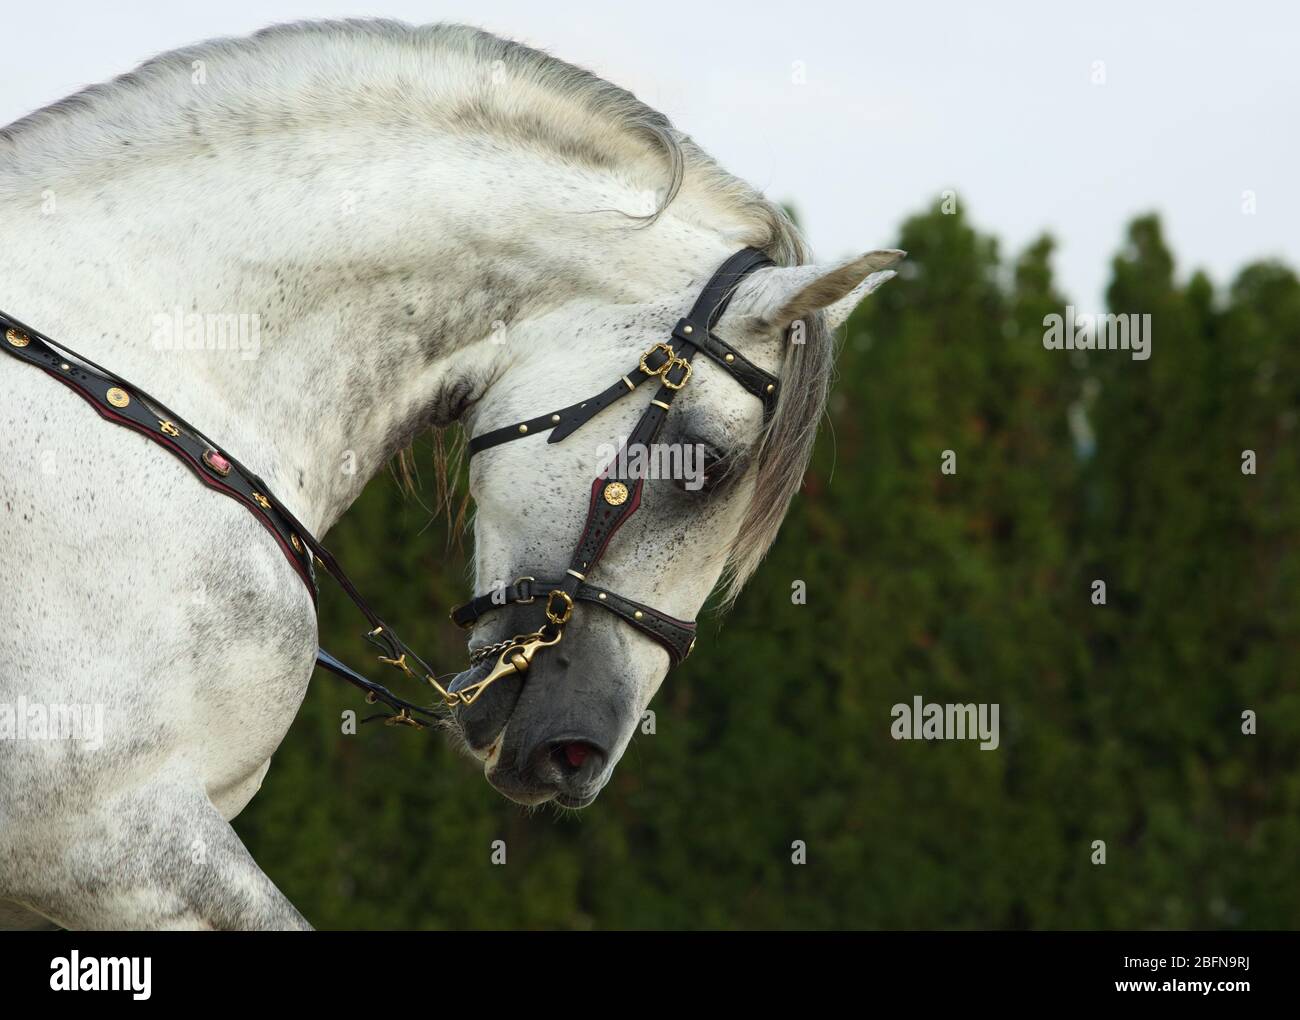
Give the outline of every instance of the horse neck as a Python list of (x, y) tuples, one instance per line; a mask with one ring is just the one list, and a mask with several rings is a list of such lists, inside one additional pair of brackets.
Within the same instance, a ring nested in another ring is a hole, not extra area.
[[(0, 295), (0, 307), (143, 387), (259, 473), (298, 517), (318, 535), (334, 522), (393, 454), (423, 428), (448, 423), (456, 408), (453, 382), (469, 372), (491, 377), (503, 351), (486, 340), (495, 329), (573, 300), (635, 300), (682, 282), (726, 245), (698, 228), (667, 219), (644, 231), (616, 213), (590, 214), (646, 202), (613, 181), (576, 184), (567, 168), (434, 136), (384, 150), (381, 138), (285, 137), (234, 154), (207, 146), (153, 158), (143, 153), (123, 169), (65, 177), (40, 192), (0, 179), (0, 250), (27, 252)], [(231, 350), (230, 328), (242, 338)]]

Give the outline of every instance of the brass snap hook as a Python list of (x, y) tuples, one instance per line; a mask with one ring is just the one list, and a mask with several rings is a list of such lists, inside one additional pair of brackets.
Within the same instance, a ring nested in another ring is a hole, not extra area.
[(564, 632), (558, 626), (554, 636), (548, 636), (542, 631), (516, 637), (501, 653), (496, 665), (484, 679), (461, 690), (447, 695), (449, 705), (471, 706), (488, 687), (504, 677), (517, 673), (522, 674), (526, 673), (539, 650), (559, 643)]

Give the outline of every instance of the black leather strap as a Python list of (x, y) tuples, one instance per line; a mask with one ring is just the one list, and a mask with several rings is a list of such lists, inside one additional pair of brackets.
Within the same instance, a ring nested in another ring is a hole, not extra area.
[[(584, 575), (595, 567), (613, 535), (639, 507), (645, 478), (631, 474), (634, 464), (630, 459), (617, 456), (592, 483), (589, 498), (588, 516), (580, 538), (571, 557), (570, 570)], [(677, 391), (662, 386), (626, 441), (625, 448), (648, 447), (653, 443), (668, 413), (666, 409)], [(622, 470), (616, 470), (621, 461)]]
[(254, 474), (147, 393), (68, 350), (32, 328), (0, 312), (1, 346), (15, 358), (41, 369), (81, 396), (105, 420), (128, 427), (162, 446), (184, 463), (205, 485), (241, 503), (270, 532), (307, 587), (314, 603), (318, 595), (309, 537)]
[(551, 431), (548, 442), (553, 443), (561, 441), (603, 410), (630, 393), (648, 379), (653, 378), (655, 372), (668, 358), (663, 352), (655, 352), (654, 356), (647, 355), (646, 363), (652, 370), (649, 374), (638, 365), (616, 383), (595, 396), (553, 412), (493, 430), (473, 438), (468, 445), (469, 456), (512, 440)]
[(716, 327), (734, 295), (736, 288), (751, 273), (774, 265), (773, 261), (762, 251), (752, 248), (745, 248), (729, 257), (706, 284), (686, 319), (692, 323), (705, 325), (707, 331)]
[(694, 343), (702, 354), (706, 355), (728, 372), (748, 392), (763, 402), (765, 419), (774, 414), (780, 389), (779, 380), (754, 364), (732, 346), (719, 338), (709, 330), (696, 337)]
[[(600, 606), (612, 612), (633, 627), (660, 643), (668, 653), (674, 667), (687, 657), (695, 640), (697, 630), (695, 622), (680, 620), (607, 589), (585, 582), (578, 582), (572, 596), (575, 600)], [(510, 584), (481, 595), (453, 609), (449, 617), (459, 626), (468, 629), (482, 616), (508, 605), (539, 605), (539, 613), (548, 593), (564, 585), (565, 581), (524, 577)]]
[[(751, 272), (774, 264), (765, 254), (754, 249), (744, 249), (727, 260), (705, 287), (689, 313), (673, 329), (673, 354), (689, 361), (691, 356), (682, 352), (688, 347), (694, 352), (697, 347), (737, 380), (744, 389), (762, 401), (766, 418), (774, 412), (779, 392), (779, 380), (752, 363), (737, 350), (711, 332), (724, 313), (740, 281)], [(548, 443), (560, 442), (613, 403), (632, 392), (648, 379), (653, 378), (670, 356), (657, 344), (633, 370), (605, 390), (576, 404), (529, 419), (494, 429), (472, 438), (467, 447), (470, 456), (513, 440), (550, 432)], [(650, 368), (650, 372), (643, 371), (642, 364)]]
[[(433, 670), (372, 611), (336, 560), (284, 506), (257, 475), (148, 393), (13, 318), (0, 312), (1, 348), (61, 381), (89, 403), (105, 419), (136, 430), (178, 457), (204, 484), (241, 503), (269, 530), (316, 601), (315, 561), (337, 581), (370, 624), (368, 639), (413, 676), (434, 676)], [(688, 315), (673, 328), (673, 344), (659, 344), (643, 355), (636, 368), (601, 393), (556, 412), (489, 432), (470, 441), (471, 454), (520, 437), (550, 431), (550, 442), (562, 441), (594, 416), (653, 377), (660, 380), (658, 391), (627, 440), (629, 444), (650, 446), (661, 429), (674, 397), (689, 379), (691, 358), (700, 349), (763, 401), (767, 415), (775, 408), (777, 382), (711, 333), (727, 306), (738, 283), (749, 273), (773, 263), (761, 251), (745, 249), (728, 259), (707, 283)], [(505, 602), (526, 603), (557, 588), (578, 601), (600, 605), (664, 646), (674, 666), (690, 654), (697, 627), (586, 581), (584, 574), (597, 564), (614, 533), (639, 507), (644, 478), (628, 476), (626, 466), (623, 475), (608, 469), (592, 483), (587, 520), (565, 577), (558, 582), (522, 580), (508, 590)], [(317, 663), (364, 690), (368, 702), (381, 702), (398, 712), (398, 721), (412, 722), (411, 712), (432, 718), (432, 711), (399, 698), (319, 648)], [(453, 619), (465, 627), (501, 603), (486, 594), (453, 611)]]
[[(561, 441), (603, 410), (650, 378), (660, 378), (660, 387), (626, 441), (628, 447), (652, 445), (662, 427), (674, 398), (690, 378), (691, 360), (700, 349), (763, 403), (767, 417), (774, 411), (779, 391), (778, 381), (710, 332), (723, 315), (740, 281), (751, 272), (774, 264), (762, 251), (746, 248), (730, 257), (708, 281), (688, 314), (672, 330), (671, 344), (658, 344), (643, 355), (636, 370), (592, 398), (550, 414), (489, 431), (469, 441), (470, 454), (549, 429), (549, 443)], [(573, 600), (601, 605), (665, 647), (674, 666), (684, 659), (695, 642), (695, 622), (681, 621), (589, 583), (585, 575), (596, 566), (614, 534), (639, 508), (645, 478), (632, 476), (626, 459), (621, 473), (615, 469), (621, 460), (617, 457), (591, 484), (586, 520), (565, 576), (556, 582), (523, 578), (507, 588), (479, 596), (452, 611), (452, 619), (462, 627), (472, 626), (482, 615), (505, 604), (527, 604), (557, 589)]]
[[(388, 628), (362, 597), (337, 561), (275, 496), (265, 482), (233, 456), (154, 397), (119, 376), (0, 311), (0, 347), (20, 361), (41, 369), (80, 395), (104, 419), (137, 431), (177, 457), (207, 486), (241, 503), (272, 535), (304, 583), (315, 605), (318, 592), (314, 562), (318, 562), (340, 585), (372, 627), (367, 638), (394, 660), (406, 657), (413, 667), (434, 676), (433, 671)], [(400, 712), (417, 711), (431, 717), (433, 712), (406, 702), (349, 669), (323, 649), (318, 649), (317, 663), (364, 690), (370, 703), (380, 702)]]

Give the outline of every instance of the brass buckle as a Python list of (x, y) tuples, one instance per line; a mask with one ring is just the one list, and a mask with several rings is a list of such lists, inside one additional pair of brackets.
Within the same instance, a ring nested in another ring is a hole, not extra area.
[[(515, 579), (515, 581), (508, 587), (518, 587), (522, 582), (526, 581), (535, 582), (537, 578), (527, 575)], [(467, 631), (473, 629), (476, 623), (478, 618), (464, 624), (455, 624), (460, 628)], [(512, 604), (525, 605), (532, 604), (536, 600), (535, 595), (525, 600), (520, 600)], [(450, 610), (448, 615), (451, 622), (456, 623), (455, 616), (456, 610), (463, 607), (457, 606)]]
[[(682, 389), (690, 379), (693, 369), (691, 363), (682, 358), (674, 356), (664, 367), (661, 373), (661, 380), (664, 386), (674, 391)], [(669, 374), (672, 368), (678, 365), (682, 366), (685, 370), (680, 382), (673, 382)]]
[[(670, 344), (659, 341), (641, 355), (639, 368), (650, 377), (659, 376), (663, 385), (675, 392), (685, 386), (691, 376), (693, 368), (690, 362), (678, 356)], [(656, 369), (652, 369), (647, 363), (647, 358), (660, 349), (666, 354), (666, 361)], [(670, 375), (673, 368), (679, 366), (685, 370), (680, 382), (674, 382)]]
[[(572, 616), (574, 605), (573, 598), (561, 589), (553, 589), (548, 593), (545, 612), (548, 620), (552, 625), (559, 627), (567, 623)], [(552, 607), (552, 601), (557, 595), (564, 601), (563, 614), (555, 612)]]
[[(649, 376), (661, 375), (675, 360), (679, 360), (670, 344), (662, 342), (658, 342), (642, 354), (639, 363), (640, 370)], [(653, 370), (647, 363), (646, 359), (657, 350), (662, 350), (665, 354), (667, 359), (662, 366)]]

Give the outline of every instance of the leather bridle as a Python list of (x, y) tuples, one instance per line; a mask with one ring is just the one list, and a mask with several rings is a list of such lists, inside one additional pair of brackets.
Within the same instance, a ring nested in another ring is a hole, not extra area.
[[(697, 638), (695, 621), (684, 621), (587, 581), (613, 536), (640, 506), (645, 473), (633, 470), (634, 461), (617, 456), (592, 482), (586, 521), (563, 578), (521, 577), (510, 586), (480, 595), (453, 610), (450, 618), (461, 627), (470, 627), (486, 613), (509, 604), (528, 604), (544, 593), (546, 625), (532, 634), (516, 636), (502, 651), (497, 666), (483, 679), (458, 691), (471, 701), (498, 679), (521, 669), (538, 649), (557, 643), (578, 602), (600, 606), (662, 646), (674, 667), (688, 656)], [(661, 430), (674, 399), (688, 383), (693, 371), (691, 360), (698, 351), (705, 354), (763, 403), (766, 418), (775, 410), (780, 383), (712, 332), (740, 282), (752, 272), (774, 264), (763, 252), (747, 247), (726, 260), (704, 287), (689, 313), (674, 326), (669, 341), (657, 343), (641, 355), (635, 368), (600, 393), (565, 408), (478, 435), (469, 442), (470, 457), (497, 446), (549, 431), (548, 444), (563, 441), (608, 407), (637, 390), (643, 382), (658, 380), (657, 392), (626, 439), (625, 448), (649, 448)]]
[[(537, 630), (475, 650), (474, 663), (496, 655), (497, 662), (484, 678), (452, 690), (442, 685), (428, 665), (405, 644), (366, 603), (335, 559), (270, 491), (264, 482), (227, 452), (143, 390), (0, 311), (5, 351), (63, 382), (89, 402), (103, 418), (143, 434), (182, 460), (206, 485), (240, 502), (270, 531), (316, 601), (315, 564), (333, 576), (370, 624), (366, 637), (382, 651), (379, 660), (432, 687), (449, 707), (469, 706), (498, 679), (527, 670), (541, 649), (558, 645), (578, 603), (602, 607), (665, 648), (674, 667), (686, 658), (695, 644), (696, 626), (589, 582), (586, 576), (597, 566), (614, 534), (639, 508), (645, 479), (636, 462), (617, 457), (591, 484), (586, 521), (564, 576), (553, 580), (525, 576), (452, 609), (451, 620), (466, 629), (490, 611), (509, 605), (527, 605), (544, 596), (545, 622)], [(660, 432), (675, 397), (690, 381), (695, 353), (703, 353), (763, 403), (766, 420), (775, 411), (780, 383), (712, 332), (740, 282), (751, 273), (774, 263), (758, 249), (745, 248), (728, 258), (705, 285), (690, 312), (675, 325), (668, 341), (653, 344), (631, 371), (605, 390), (579, 403), (475, 436), (467, 445), (471, 457), (501, 444), (550, 431), (548, 443), (561, 442), (605, 409), (654, 378), (658, 390), (626, 440), (625, 448), (650, 447)], [(422, 726), (419, 717), (434, 719), (433, 710), (402, 699), (361, 675), (321, 648), (316, 655), (318, 664), (362, 689), (370, 703), (382, 703), (394, 711), (388, 722)]]

